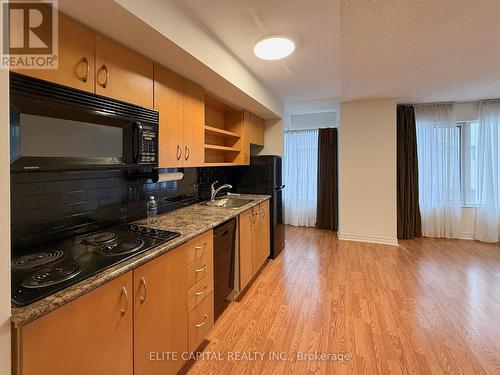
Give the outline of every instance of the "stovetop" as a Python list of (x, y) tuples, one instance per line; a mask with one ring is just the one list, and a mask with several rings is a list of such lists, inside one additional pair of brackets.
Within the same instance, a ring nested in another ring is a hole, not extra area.
[(164, 243), (180, 235), (180, 233), (161, 230), (129, 224), (124, 224), (96, 232), (62, 241), (13, 259), (11, 264), (12, 276), (12, 302), (18, 306), (25, 306), (96, 274), (138, 254)]

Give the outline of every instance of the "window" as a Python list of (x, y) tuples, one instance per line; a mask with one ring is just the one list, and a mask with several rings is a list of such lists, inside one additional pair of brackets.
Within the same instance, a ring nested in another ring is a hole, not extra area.
[(461, 167), (461, 180), (462, 202), (465, 205), (478, 205), (478, 194), (477, 190), (478, 186), (478, 157), (477, 153), (478, 143), (479, 121), (469, 121), (467, 122), (458, 122), (456, 126), (460, 129)]

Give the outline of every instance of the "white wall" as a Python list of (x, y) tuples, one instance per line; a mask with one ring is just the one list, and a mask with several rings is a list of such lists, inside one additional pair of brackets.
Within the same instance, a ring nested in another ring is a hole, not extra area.
[[(284, 151), (284, 123), (286, 120), (279, 119), (277, 120), (265, 120), (265, 145), (263, 149), (257, 154), (261, 155), (283, 155)], [(288, 117), (285, 113), (285, 119)]]
[(338, 235), (340, 239), (390, 244), (397, 245), (397, 212), (396, 189), (396, 100), (374, 100), (372, 101), (359, 101), (342, 103), (340, 111), (339, 134), (339, 222), (340, 226)]
[[(8, 72), (5, 70), (0, 70), (0, 123), (2, 127), (0, 134), (0, 238), (3, 238), (0, 242), (0, 374), (7, 375), (11, 373), (11, 350), (10, 327), (10, 303), (11, 299), (10, 294), (10, 173), (9, 138), (9, 119)], [(0, 19), (3, 19), (2, 10), (0, 6)]]
[(290, 120), (289, 127), (286, 128), (286, 130), (313, 129), (332, 127), (338, 126), (337, 111), (328, 111), (330, 112), (325, 112), (305, 114), (292, 114)]

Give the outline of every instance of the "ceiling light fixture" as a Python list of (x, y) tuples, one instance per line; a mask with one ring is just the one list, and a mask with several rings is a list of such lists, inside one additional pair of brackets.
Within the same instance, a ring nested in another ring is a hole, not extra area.
[(259, 58), (266, 60), (276, 60), (284, 58), (288, 56), (293, 53), (295, 49), (295, 45), (293, 41), (288, 38), (279, 36), (268, 36), (258, 42), (257, 43), (254, 48), (254, 54)]

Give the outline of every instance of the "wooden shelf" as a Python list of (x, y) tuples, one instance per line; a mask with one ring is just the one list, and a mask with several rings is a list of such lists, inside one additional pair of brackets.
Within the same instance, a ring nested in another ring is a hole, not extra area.
[(236, 148), (232, 147), (217, 145), (209, 144), (205, 144), (205, 146), (204, 146), (206, 150), (229, 151), (227, 152), (240, 152), (240, 150)]
[(206, 162), (205, 161), (204, 166), (211, 167), (228, 166), (237, 166), (242, 164), (231, 162)]
[(222, 136), (236, 138), (241, 138), (241, 136), (236, 133), (226, 130), (211, 126), (205, 125), (205, 131), (207, 132), (218, 136)]

